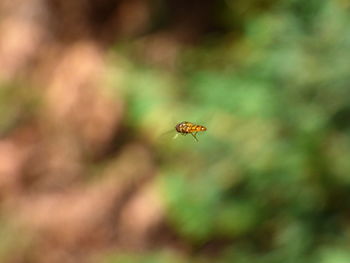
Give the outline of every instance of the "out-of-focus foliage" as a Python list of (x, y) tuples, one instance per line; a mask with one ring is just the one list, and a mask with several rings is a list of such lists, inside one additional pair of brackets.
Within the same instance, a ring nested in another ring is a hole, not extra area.
[[(345, 1), (276, 1), (267, 11), (261, 10), (244, 16), (242, 36), (238, 38), (229, 33), (182, 53), (173, 73), (147, 64), (142, 67), (125, 61), (127, 72), (124, 81), (130, 109), (130, 120), (140, 122), (150, 135), (160, 126), (165, 128), (171, 118), (177, 117), (176, 121), (189, 120), (208, 126), (208, 132), (199, 136), (200, 144), (196, 142), (189, 136), (162, 144), (159, 138), (153, 140), (162, 161), (162, 173), (159, 179), (159, 187), (164, 194), (168, 212), (167, 218), (178, 234), (193, 246), (195, 253), (190, 262), (212, 262), (212, 258), (205, 261), (201, 255), (214, 251), (215, 262), (310, 262), (341, 263), (350, 261), (348, 249), (350, 238), (349, 234), (350, 162), (350, 66), (350, 22), (349, 3)], [(234, 33), (235, 17), (230, 18), (224, 11), (224, 25)], [(233, 8), (236, 1), (226, 1)]]

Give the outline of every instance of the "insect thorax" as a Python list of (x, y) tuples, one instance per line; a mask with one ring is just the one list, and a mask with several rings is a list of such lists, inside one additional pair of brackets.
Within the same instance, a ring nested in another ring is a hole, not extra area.
[(177, 132), (182, 133), (186, 133), (190, 132), (188, 130), (190, 125), (187, 125), (190, 123), (185, 121), (183, 122), (182, 122), (176, 125), (175, 128)]

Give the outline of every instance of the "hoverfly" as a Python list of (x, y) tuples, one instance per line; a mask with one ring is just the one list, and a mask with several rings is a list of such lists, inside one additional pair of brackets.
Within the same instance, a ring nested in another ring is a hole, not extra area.
[(191, 122), (184, 121), (179, 123), (175, 126), (175, 130), (177, 131), (176, 137), (179, 134), (184, 135), (191, 134), (198, 143), (198, 140), (196, 136), (198, 132), (205, 131), (208, 129), (204, 126), (191, 123)]

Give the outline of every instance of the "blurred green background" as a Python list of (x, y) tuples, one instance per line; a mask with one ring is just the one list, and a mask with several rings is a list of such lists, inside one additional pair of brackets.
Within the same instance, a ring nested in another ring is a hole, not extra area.
[[(4, 62), (0, 65), (5, 69), (1, 75), (0, 132), (1, 216), (3, 221), (0, 239), (0, 257), (9, 262), (95, 262), (115, 263), (170, 262), (276, 263), (281, 262), (349, 263), (350, 257), (350, 0), (304, 1), (300, 0), (152, 1), (107, 1), (84, 1), (74, 6), (57, 1), (35, 17), (33, 33), (39, 40), (32, 46), (45, 48), (10, 48), (18, 42), (11, 42), (0, 50), (0, 60), (11, 50), (17, 55), (16, 63)], [(190, 135), (171, 139), (175, 134), (174, 126), (181, 121), (189, 121), (206, 126), (208, 131), (198, 134), (199, 144)], [(12, 238), (19, 228), (27, 230), (24, 238)], [(36, 22), (45, 20), (47, 24), (38, 28)], [(2, 33), (9, 29), (4, 18)], [(17, 65), (22, 57), (27, 62)], [(44, 33), (49, 28), (53, 33)]]

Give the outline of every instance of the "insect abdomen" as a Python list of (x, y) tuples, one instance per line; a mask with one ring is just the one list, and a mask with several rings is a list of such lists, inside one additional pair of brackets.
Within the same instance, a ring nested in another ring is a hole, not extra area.
[(207, 130), (206, 127), (205, 127), (201, 125), (192, 125), (194, 126), (190, 127), (190, 132), (194, 132), (205, 131)]

